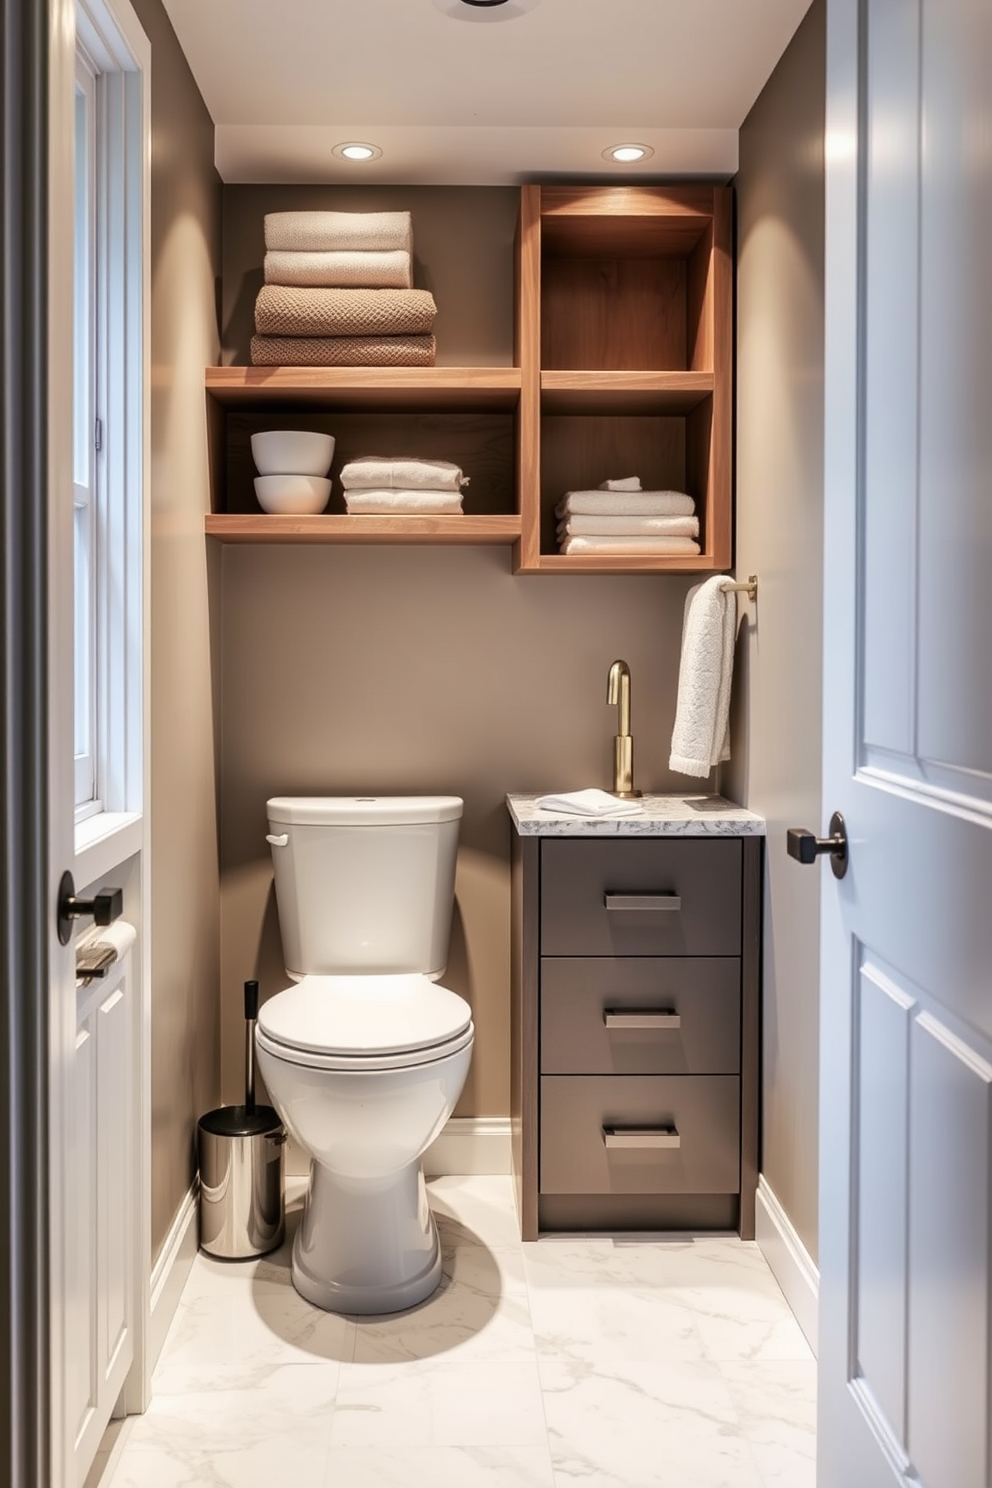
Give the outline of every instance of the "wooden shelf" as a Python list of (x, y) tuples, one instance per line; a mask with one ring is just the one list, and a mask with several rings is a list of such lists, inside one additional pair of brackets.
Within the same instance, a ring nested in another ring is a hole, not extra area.
[(287, 405), (414, 411), (513, 411), (519, 400), (521, 380), (520, 368), (454, 368), (240, 367), (207, 367), (206, 392), (223, 407), (279, 407)]
[(206, 516), (206, 534), (228, 543), (255, 544), (289, 543), (376, 544), (510, 545), (519, 539), (521, 528), (520, 517), (512, 515), (458, 515), (362, 516), (343, 514), (296, 516), (264, 514), (217, 514)]
[(664, 556), (658, 555), (580, 554), (569, 555), (544, 553), (540, 555), (533, 567), (529, 565), (518, 568), (517, 572), (557, 574), (573, 573), (602, 574), (636, 573), (641, 574), (663, 573), (706, 574), (722, 572), (724, 567), (705, 554)]
[(677, 372), (635, 371), (631, 372), (547, 370), (540, 373), (541, 407), (543, 413), (564, 414), (684, 415), (696, 408), (713, 392), (715, 379), (712, 372), (683, 371)]

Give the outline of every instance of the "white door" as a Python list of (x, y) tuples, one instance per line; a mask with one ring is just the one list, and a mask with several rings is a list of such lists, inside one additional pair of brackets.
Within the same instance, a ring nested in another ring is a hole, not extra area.
[(992, 7), (987, 0), (829, 0), (828, 19), (824, 803), (846, 816), (851, 866), (842, 882), (823, 872), (819, 1488), (881, 1488), (904, 1482), (927, 1488), (987, 1488), (992, 1481), (989, 1429), (992, 1278), (992, 303)]

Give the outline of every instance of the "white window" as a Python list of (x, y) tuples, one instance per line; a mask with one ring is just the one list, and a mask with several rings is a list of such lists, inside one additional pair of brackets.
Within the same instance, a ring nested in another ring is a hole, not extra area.
[(141, 694), (143, 587), (142, 507), (143, 465), (143, 241), (141, 77), (111, 14), (99, 0), (78, 0), (74, 149), (74, 683), (75, 791), (77, 824), (98, 814), (141, 812)]

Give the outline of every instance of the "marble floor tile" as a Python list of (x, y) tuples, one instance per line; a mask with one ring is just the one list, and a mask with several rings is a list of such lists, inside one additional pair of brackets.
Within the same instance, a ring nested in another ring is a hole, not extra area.
[(330, 1456), (324, 1488), (437, 1488), (554, 1488), (554, 1477), (548, 1447), (397, 1447), (391, 1448), (335, 1447)]
[(147, 1412), (133, 1421), (128, 1444), (128, 1450), (149, 1449), (217, 1453), (255, 1449), (280, 1440), (289, 1448), (327, 1453), (331, 1440), (331, 1427), (340, 1368), (339, 1364), (277, 1365), (256, 1369), (252, 1383), (246, 1383), (244, 1370), (217, 1370), (209, 1382), (187, 1392), (155, 1393)]
[(294, 1488), (326, 1488), (328, 1452), (311, 1450), (275, 1441), (258, 1447), (216, 1452), (172, 1444), (166, 1448), (129, 1449), (124, 1452), (108, 1483), (100, 1488), (271, 1488), (275, 1485), (290, 1485)]
[(156, 1372), (155, 1389), (167, 1388), (165, 1381), (178, 1373), (208, 1380), (216, 1369), (230, 1365), (245, 1371), (274, 1365), (340, 1362), (351, 1359), (354, 1345), (354, 1324), (348, 1319), (318, 1309), (301, 1298), (292, 1287), (254, 1289), (249, 1283), (241, 1294), (206, 1295), (181, 1303), (169, 1334)]
[(760, 1360), (808, 1360), (812, 1357), (809, 1345), (757, 1246), (731, 1238), (703, 1238), (667, 1245), (661, 1258), (667, 1292), (692, 1308), (706, 1357), (714, 1362)]
[(546, 1429), (536, 1360), (526, 1361), (469, 1362), (460, 1366), (421, 1361), (414, 1364), (382, 1365), (349, 1364), (342, 1367), (332, 1431), (332, 1446), (394, 1446), (400, 1443), (411, 1446), (506, 1446), (537, 1447), (546, 1444)]
[(804, 1361), (727, 1363), (720, 1366), (738, 1414), (742, 1433), (750, 1445), (766, 1488), (816, 1488), (816, 1362), (811, 1359)]
[(764, 1488), (748, 1443), (740, 1433), (738, 1417), (727, 1385), (715, 1365), (663, 1361), (604, 1364), (596, 1369), (542, 1358), (540, 1366), (552, 1459), (558, 1485), (590, 1480), (599, 1488), (719, 1488)]
[(448, 1176), (430, 1180), (427, 1185), (430, 1201), (444, 1244), (481, 1244), (492, 1250), (518, 1250), (521, 1244), (519, 1226), (516, 1214), (511, 1177), (499, 1175), (473, 1176), (467, 1177)]
[(419, 1359), (443, 1362), (486, 1360), (534, 1360), (534, 1343), (522, 1257), (516, 1251), (490, 1251), (481, 1245), (457, 1246), (444, 1254), (444, 1275), (438, 1290), (425, 1303), (406, 1313), (356, 1320), (354, 1363), (386, 1363)]

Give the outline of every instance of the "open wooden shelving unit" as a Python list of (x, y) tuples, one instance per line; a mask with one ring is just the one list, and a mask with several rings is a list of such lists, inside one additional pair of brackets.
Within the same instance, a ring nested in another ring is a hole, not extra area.
[[(214, 367), (206, 372), (214, 509), (206, 520), (206, 533), (224, 541), (243, 543), (410, 543), (513, 544), (516, 573), (712, 573), (731, 567), (732, 287), (731, 197), (727, 187), (523, 187), (518, 240), (515, 367), (354, 368)], [(276, 517), (259, 511), (252, 490), (251, 432), (272, 426), (323, 429), (337, 437), (333, 474), (356, 453), (397, 452), (455, 460), (471, 475), (463, 516), (347, 516), (337, 488), (331, 498), (336, 511), (314, 517)], [(687, 490), (696, 499), (702, 552), (697, 556), (561, 555), (556, 548), (554, 507), (567, 489), (594, 487), (606, 477), (639, 473), (646, 488)]]

